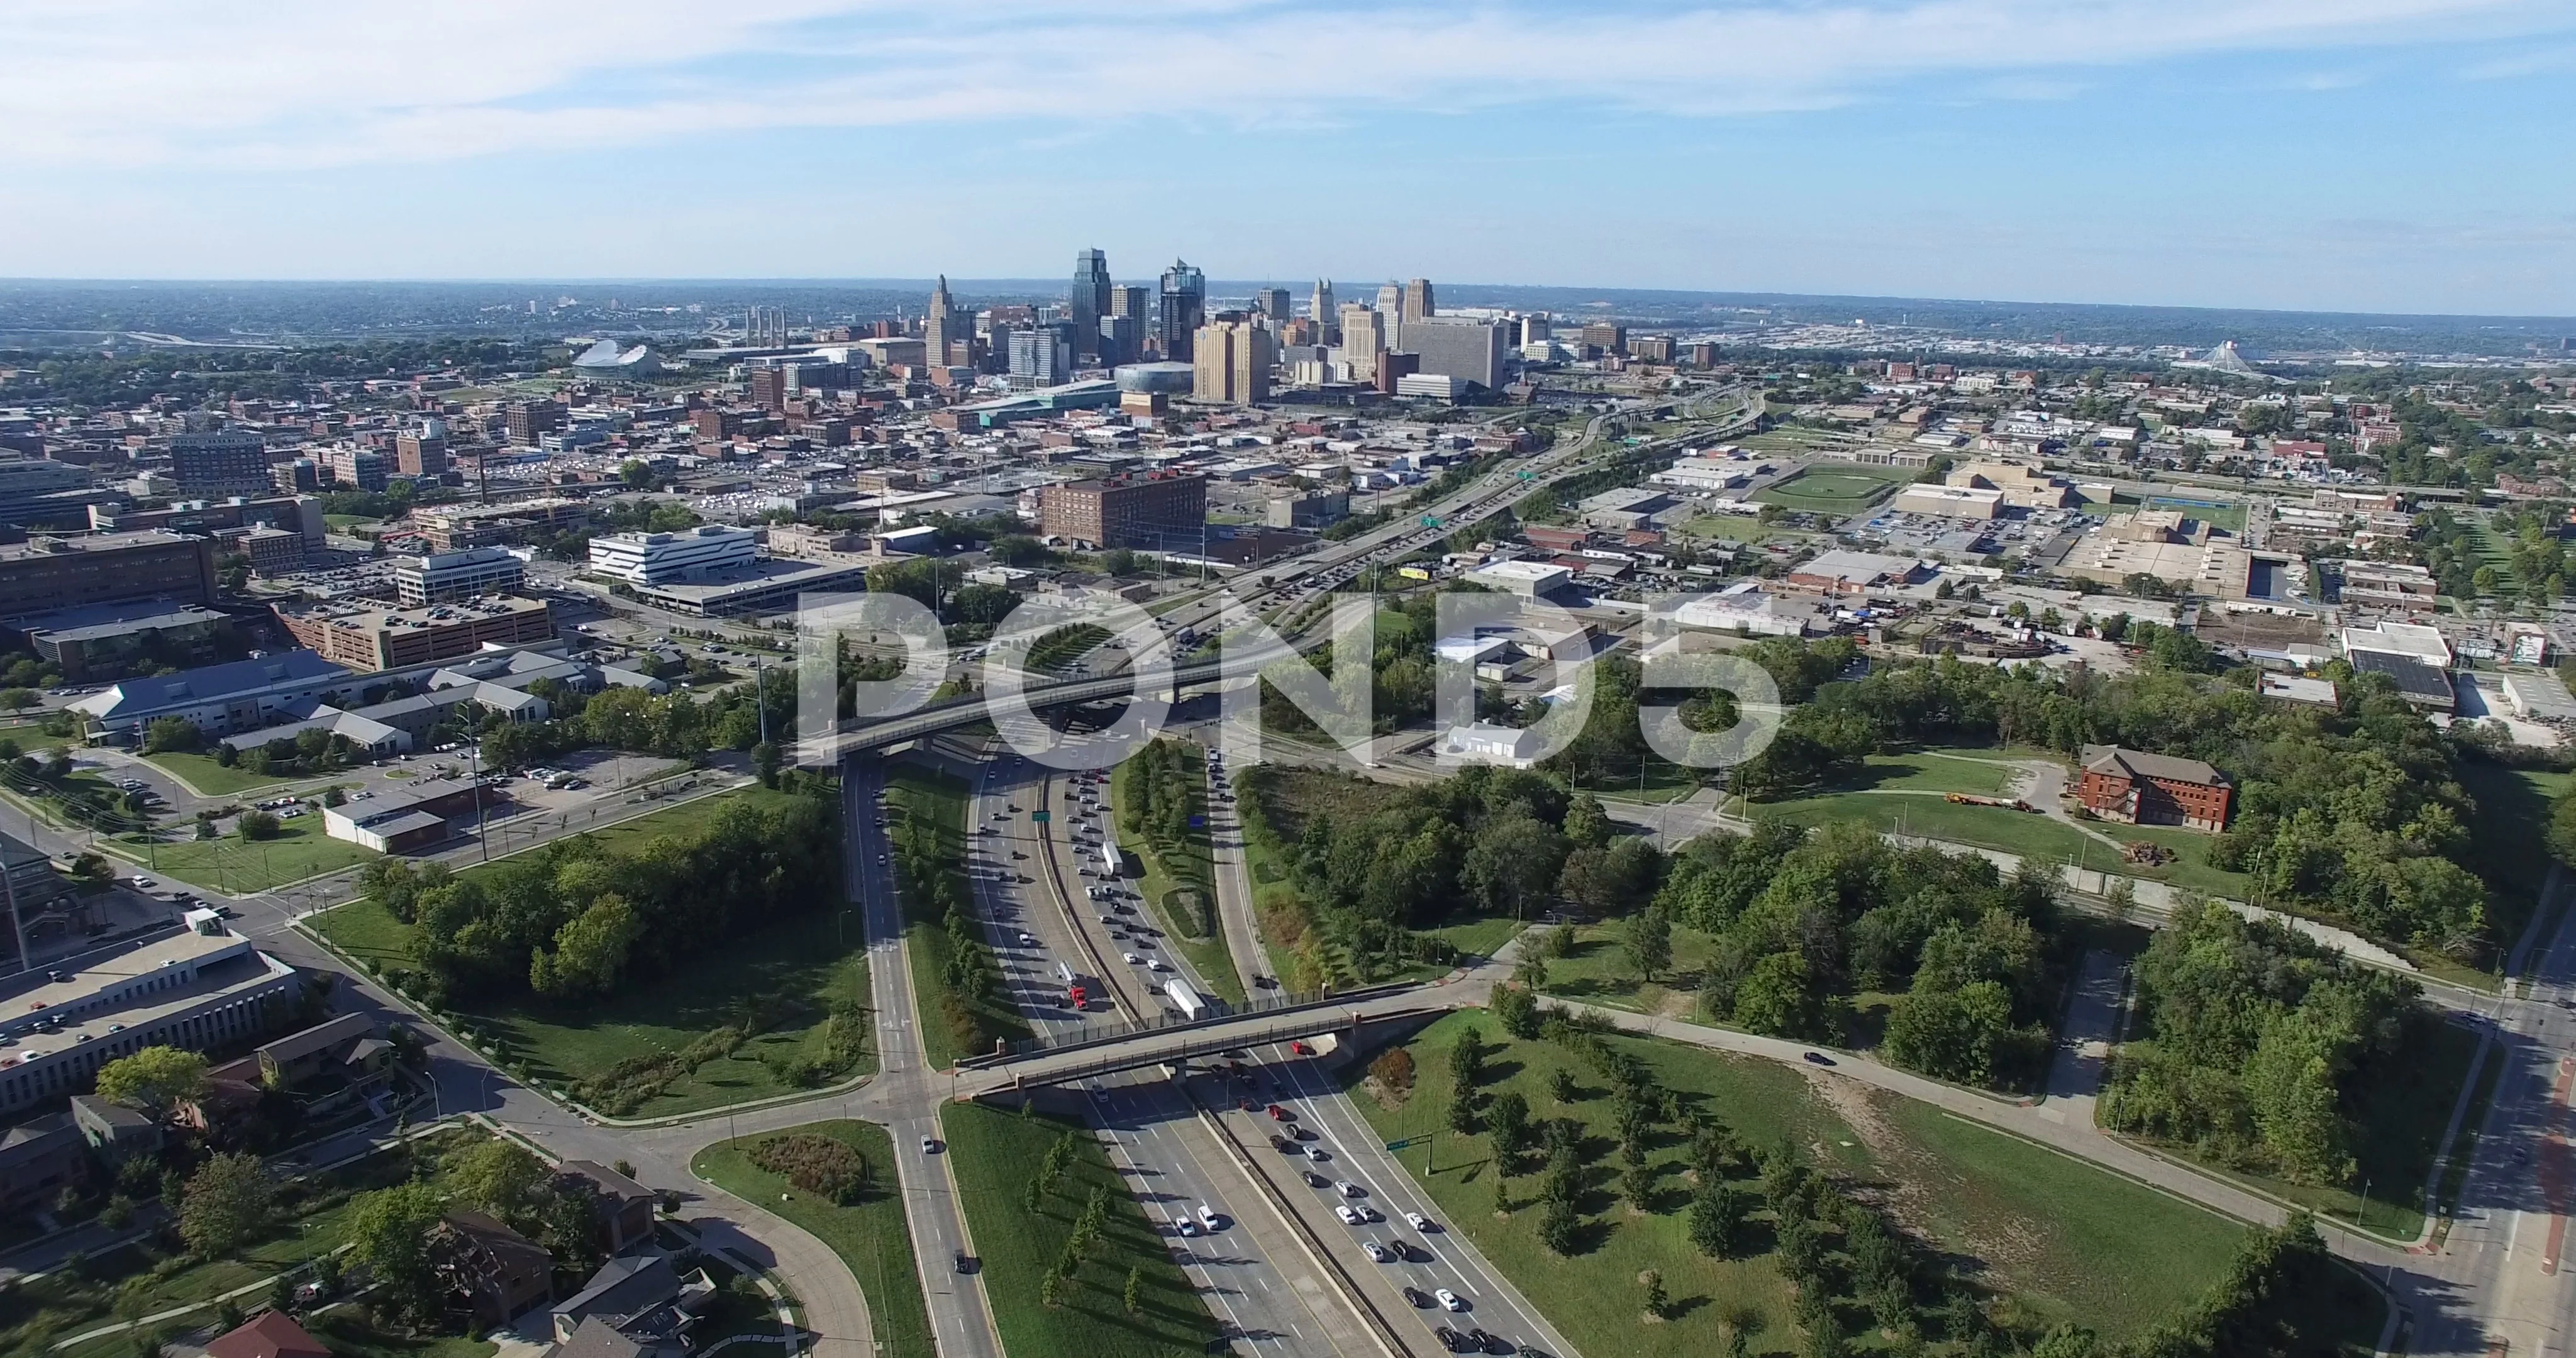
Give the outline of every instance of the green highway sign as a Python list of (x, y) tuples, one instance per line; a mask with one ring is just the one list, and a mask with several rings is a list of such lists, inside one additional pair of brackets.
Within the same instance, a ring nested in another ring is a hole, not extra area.
[(1385, 1143), (1386, 1149), (1391, 1153), (1429, 1140), (1428, 1136), (1420, 1137), (1402, 1138)]
[(1426, 514), (1420, 517), (1420, 526), (1435, 528), (1440, 526), (1441, 522), (1439, 518), (1433, 515)]
[(1533, 481), (1537, 478), (1534, 472), (1527, 470), (1521, 470), (1517, 474), (1519, 480), (1523, 482), (1528, 482)]
[(1051, 811), (1044, 809), (1039, 809), (1032, 812), (1032, 820), (1037, 823), (1049, 823), (1051, 819)]

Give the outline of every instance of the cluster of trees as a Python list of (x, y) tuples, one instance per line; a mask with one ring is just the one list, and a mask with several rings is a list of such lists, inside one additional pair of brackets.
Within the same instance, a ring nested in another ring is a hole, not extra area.
[(752, 1144), (745, 1157), (756, 1167), (781, 1176), (798, 1187), (841, 1205), (853, 1204), (865, 1193), (871, 1177), (870, 1165), (861, 1150), (834, 1137), (813, 1133), (787, 1133), (766, 1137)]
[(1005, 1035), (996, 1019), (1010, 1009), (1000, 964), (968, 916), (969, 890), (957, 852), (943, 846), (941, 828), (914, 802), (890, 835), (897, 888), (910, 916), (940, 922), (936, 936), (915, 935), (915, 946), (931, 949), (942, 986), (937, 1002), (942, 1021), (960, 1052), (988, 1050), (995, 1038)]
[(2185, 1144), (2218, 1162), (2268, 1170), (2297, 1183), (2340, 1184), (2353, 1178), (2362, 1110), (2377, 1080), (2402, 1067), (2428, 1018), (2413, 980), (2357, 964), (2273, 921), (2248, 921), (2215, 902), (2195, 914), (2180, 914), (2156, 936), (2134, 968), (2142, 1036), (2123, 1045), (2107, 1075), (2097, 1114), (2106, 1126)]
[(1989, 860), (1926, 848), (1898, 849), (1865, 826), (1843, 823), (1811, 831), (1775, 820), (1748, 836), (1711, 833), (1682, 847), (1655, 902), (1655, 910), (1714, 937), (1713, 954), (1699, 978), (1701, 1002), (1712, 1016), (1759, 1032), (1827, 1040), (1840, 1034), (1851, 993), (1905, 989), (1887, 1020), (1884, 1054), (1892, 1061), (1937, 1077), (1974, 1084), (2009, 1084), (2035, 1074), (2046, 1056), (2048, 1021), (2060, 991), (2062, 963), (2058, 914), (2048, 878), (2029, 869), (2007, 880)]
[[(443, 1169), (459, 1200), (485, 1212), (548, 1249), (559, 1271), (578, 1277), (601, 1261), (596, 1243), (597, 1199), (584, 1180), (554, 1175), (532, 1154), (511, 1142), (493, 1138), (447, 1156)], [(450, 1240), (442, 1219), (452, 1207), (436, 1183), (418, 1177), (396, 1186), (359, 1195), (352, 1203), (345, 1235), (350, 1263), (362, 1269), (384, 1308), (418, 1326), (433, 1326), (444, 1317), (449, 1287), (440, 1272)]]
[(763, 801), (732, 800), (689, 829), (673, 829), (620, 852), (594, 836), (575, 836), (463, 876), (439, 866), (386, 857), (367, 865), (361, 890), (418, 931), (415, 956), (434, 999), (526, 993), (569, 1002), (604, 995), (672, 972), (703, 951), (798, 910), (815, 908), (840, 899), (839, 821), (831, 802), (822, 796), (796, 795)]
[(637, 688), (614, 687), (589, 696), (546, 679), (530, 686), (530, 692), (547, 700), (553, 716), (544, 722), (514, 722), (496, 714), (485, 720), (479, 735), (483, 762), (495, 769), (524, 768), (582, 748), (606, 748), (680, 759), (693, 758), (712, 748), (749, 751), (761, 742), (765, 704), (768, 731), (774, 740), (794, 731), (796, 686), (793, 676), (778, 674), (763, 685), (725, 690), (701, 698), (680, 690), (656, 696)]
[(1552, 906), (1560, 891), (1595, 908), (1618, 910), (1644, 904), (1661, 876), (1662, 858), (1649, 842), (1631, 837), (1613, 840), (1607, 816), (1589, 794), (1573, 794), (1543, 773), (1478, 766), (1439, 783), (1366, 797), (1340, 815), (1320, 810), (1308, 817), (1291, 844), (1278, 835), (1277, 771), (1252, 769), (1243, 779), (1248, 833), (1270, 839), (1290, 867), (1291, 884), (1305, 913), (1301, 931), (1327, 936), (1359, 958), (1395, 966), (1414, 960), (1442, 960), (1441, 942), (1414, 933), (1466, 913), (1528, 918)]
[[(1801, 795), (1850, 773), (1865, 754), (1923, 743), (2024, 742), (2075, 755), (2089, 742), (2206, 760), (2228, 775), (2236, 788), (2233, 824), (2211, 849), (2212, 865), (2250, 875), (2256, 901), (2344, 922), (2377, 938), (2454, 956), (2475, 957), (2486, 944), (2487, 888), (2473, 870), (2466, 827), (2476, 808), (2457, 778), (2451, 745), (2398, 697), (2387, 678), (2329, 666), (2343, 698), (2337, 709), (2264, 702), (2255, 694), (2249, 668), (2212, 677), (2154, 659), (2139, 673), (2114, 678), (1968, 665), (1950, 657), (1884, 666), (1861, 678), (1817, 687), (1810, 681), (1839, 655), (1838, 645), (1769, 641), (1747, 650), (1777, 677), (1788, 702), (1805, 700), (1765, 752), (1734, 770), (1737, 789), (1758, 799)], [(2192, 662), (2200, 644), (2177, 636), (2167, 650), (2179, 661)]]
[(1192, 817), (1203, 813), (1205, 774), (1198, 747), (1181, 741), (1157, 738), (1118, 766), (1112, 774), (1119, 826), (1128, 836), (1145, 838), (1167, 872), (1196, 893), (1195, 909), (1184, 916), (1180, 902), (1165, 901), (1178, 926), (1203, 938), (1216, 934), (1215, 896), (1212, 883), (1200, 879), (1201, 858), (1188, 851)]

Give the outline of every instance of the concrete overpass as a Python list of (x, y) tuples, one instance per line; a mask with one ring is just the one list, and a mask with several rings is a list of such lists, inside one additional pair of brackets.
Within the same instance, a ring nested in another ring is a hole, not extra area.
[(1348, 1042), (1370, 1027), (1428, 1020), (1457, 1007), (1482, 1003), (1485, 986), (1460, 984), (1430, 987), (1411, 987), (1347, 1005), (1323, 1004), (1290, 1013), (1260, 1013), (1147, 1031), (1125, 1038), (1005, 1058), (952, 1071), (952, 1097), (962, 1102), (1019, 1089), (1049, 1086), (1156, 1065), (1203, 1058), (1240, 1048), (1329, 1037)]

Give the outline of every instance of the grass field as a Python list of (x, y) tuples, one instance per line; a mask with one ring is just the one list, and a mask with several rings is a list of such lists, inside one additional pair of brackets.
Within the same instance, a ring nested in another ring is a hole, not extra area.
[[(2220, 1276), (2244, 1229), (2222, 1218), (2083, 1164), (1918, 1107), (1767, 1063), (1661, 1042), (1614, 1037), (1615, 1046), (1652, 1064), (1661, 1085), (1725, 1122), (1752, 1146), (1788, 1143), (1850, 1190), (1874, 1198), (2018, 1307), (2034, 1327), (2068, 1319), (2120, 1340), (2187, 1302)], [(1534, 1177), (1509, 1181), (1510, 1215), (1497, 1216), (1493, 1165), (1482, 1137), (1443, 1136), (1396, 1153), (1447, 1214), (1583, 1352), (1681, 1358), (1719, 1351), (1721, 1322), (1742, 1317), (1755, 1353), (1795, 1350), (1790, 1289), (1768, 1251), (1726, 1261), (1710, 1260), (1688, 1242), (1684, 1145), (1667, 1133), (1651, 1156), (1661, 1173), (1655, 1214), (1639, 1215), (1605, 1191), (1614, 1159), (1605, 1151), (1594, 1167), (1576, 1252), (1560, 1259), (1538, 1244)], [(1447, 1123), (1448, 1051), (1460, 1027), (1472, 1024), (1504, 1049), (1489, 1056), (1486, 1094), (1516, 1089), (1531, 1101), (1533, 1116), (1578, 1118), (1600, 1146), (1614, 1144), (1612, 1101), (1599, 1078), (1553, 1043), (1509, 1040), (1488, 1016), (1472, 1011), (1443, 1018), (1410, 1043), (1418, 1070), (1414, 1093), (1393, 1110), (1362, 1090), (1353, 1098), (1385, 1139), (1426, 1136)], [(1660, 1269), (1679, 1313), (1665, 1324), (1642, 1323), (1638, 1275)], [(1560, 1106), (1547, 1091), (1559, 1069), (1576, 1076), (1576, 1102)]]
[(1990, 796), (2002, 793), (2016, 775), (2014, 770), (2000, 763), (1988, 762), (1992, 756), (1964, 757), (1933, 750), (1902, 754), (1865, 756), (1863, 774), (1847, 786), (1858, 789), (1958, 792)]
[[(1200, 1354), (1217, 1332), (1212, 1317), (1086, 1126), (1047, 1116), (1026, 1117), (977, 1103), (951, 1103), (941, 1109), (948, 1157), (1003, 1347), (1013, 1358), (1174, 1358)], [(1109, 1225), (1051, 1308), (1041, 1301), (1042, 1278), (1056, 1265), (1093, 1191), (1106, 1195)], [(1075, 1152), (1071, 1166), (1035, 1212), (1028, 1211), (1022, 1195), (1050, 1145), (1070, 1133)], [(1133, 1315), (1125, 1310), (1121, 1299), (1130, 1269), (1140, 1274), (1140, 1307)]]
[(1673, 959), (1669, 969), (1649, 981), (1626, 957), (1618, 926), (1589, 925), (1578, 927), (1572, 956), (1546, 958), (1545, 993), (1642, 1013), (1684, 1014), (1692, 1001), (1692, 977), (1706, 964), (1715, 943), (1710, 935), (1684, 925), (1674, 925), (1671, 935)]
[[(946, 974), (951, 943), (943, 922), (906, 892), (903, 901), (905, 936), (926, 1060), (934, 1068), (946, 1068), (964, 1054), (942, 1015), (940, 998), (950, 992)], [(941, 861), (959, 876), (960, 900), (972, 900), (971, 886), (962, 879), (966, 857), (968, 790), (964, 781), (909, 765), (896, 767), (888, 776), (888, 808), (907, 819), (922, 818), (932, 825), (939, 837)], [(985, 1031), (1011, 1038), (1026, 1038), (1030, 1032), (1024, 1019), (1007, 1002), (975, 1007)]]
[(2241, 899), (2249, 892), (2245, 876), (2209, 866), (2206, 856), (2214, 836), (2178, 828), (2105, 824), (2097, 828), (2115, 841), (2150, 840), (2181, 855), (2176, 861), (2155, 867), (2121, 863), (2117, 849), (2085, 836), (2064, 822), (2033, 812), (1951, 803), (1932, 792), (1955, 790), (1991, 795), (1984, 787), (1942, 786), (1978, 777), (1964, 761), (1913, 755), (1871, 757), (1871, 767), (1912, 766), (1880, 787), (1919, 785), (1909, 792), (1838, 791), (1751, 808), (1757, 818), (1776, 817), (1807, 825), (1847, 820), (1906, 833), (2164, 882), (2205, 893)]
[(2473, 862), (2492, 889), (2490, 935), (2506, 950), (2519, 938), (2540, 896), (2551, 862), (2543, 838), (2552, 803), (2576, 783), (2576, 774), (2514, 769), (2468, 758), (2454, 763), (2463, 786), (2477, 804), (2476, 814), (2466, 818), (2474, 850)]
[(203, 795), (217, 797), (304, 780), (265, 774), (256, 774), (239, 767), (226, 767), (208, 755), (177, 752), (164, 752), (144, 757), (147, 761), (169, 772)]
[[(1246, 1000), (1223, 927), (1209, 928), (1216, 906), (1214, 857), (1204, 825), (1207, 806), (1203, 781), (1193, 785), (1190, 802), (1193, 816), (1201, 818), (1201, 828), (1194, 829), (1175, 845), (1147, 832), (1129, 832), (1120, 822), (1116, 807), (1116, 777), (1104, 802), (1109, 828), (1122, 851), (1135, 857), (1143, 872), (1138, 887), (1167, 939), (1186, 957), (1212, 992), (1230, 1004), (1241, 1006)], [(1208, 914), (1174, 908), (1174, 892), (1185, 889), (1195, 892)], [(1202, 758), (1198, 745), (1187, 745), (1193, 759)]]
[(892, 1358), (934, 1358), (935, 1347), (896, 1177), (893, 1143), (885, 1128), (865, 1122), (835, 1120), (786, 1129), (790, 1132), (822, 1135), (854, 1147), (867, 1159), (871, 1174), (869, 1186), (859, 1202), (844, 1206), (796, 1189), (783, 1178), (753, 1165), (746, 1156), (749, 1146), (761, 1138), (721, 1141), (700, 1151), (690, 1165), (694, 1174), (799, 1226), (835, 1250), (857, 1279), (868, 1305), (879, 1353)]
[(1912, 473), (1852, 464), (1817, 464), (1753, 493), (1751, 498), (1759, 502), (1777, 504), (1789, 509), (1835, 515), (1857, 513), (1877, 504), (1897, 486), (1911, 480)]
[(2246, 506), (2241, 503), (2210, 503), (2191, 496), (2178, 497), (2150, 496), (2143, 500), (2143, 508), (2154, 510), (2175, 510), (2195, 519), (2231, 533), (2244, 531), (2247, 514)]
[[(536, 1078), (576, 1084), (624, 1060), (680, 1050), (715, 1028), (743, 1020), (749, 996), (787, 1000), (782, 1019), (742, 1043), (732, 1054), (707, 1061), (634, 1109), (638, 1118), (677, 1115), (794, 1092), (763, 1060), (771, 1055), (821, 1054), (820, 1027), (836, 1003), (867, 1009), (871, 1000), (861, 921), (851, 910), (829, 907), (793, 917), (722, 945), (686, 973), (658, 979), (602, 1000), (569, 1007), (523, 1001), (468, 1006), (459, 1011), (497, 1041), (505, 1059), (525, 1062)], [(415, 966), (414, 931), (363, 898), (314, 917), (312, 926), (346, 955), (381, 966)], [(871, 1047), (846, 1075), (873, 1072), (877, 1056)]]
[(120, 853), (162, 875), (231, 895), (255, 893), (319, 874), (333, 872), (366, 863), (379, 855), (356, 845), (327, 836), (318, 814), (283, 823), (275, 839), (248, 842), (233, 836), (212, 840), (174, 840), (149, 847), (121, 836), (114, 842)]

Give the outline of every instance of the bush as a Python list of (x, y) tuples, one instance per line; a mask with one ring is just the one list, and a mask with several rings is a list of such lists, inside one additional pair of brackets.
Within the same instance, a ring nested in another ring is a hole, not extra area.
[(866, 1159), (857, 1149), (835, 1139), (809, 1132), (770, 1136), (752, 1145), (746, 1156), (757, 1167), (783, 1177), (799, 1187), (843, 1205), (854, 1202), (865, 1190), (870, 1176)]
[(1384, 1052), (1371, 1063), (1370, 1072), (1389, 1091), (1400, 1094), (1408, 1092), (1414, 1084), (1416, 1072), (1415, 1062), (1409, 1050), (1396, 1046)]
[(242, 813), (236, 822), (239, 835), (245, 841), (260, 841), (274, 839), (281, 833), (282, 823), (278, 816), (266, 811), (253, 810)]

